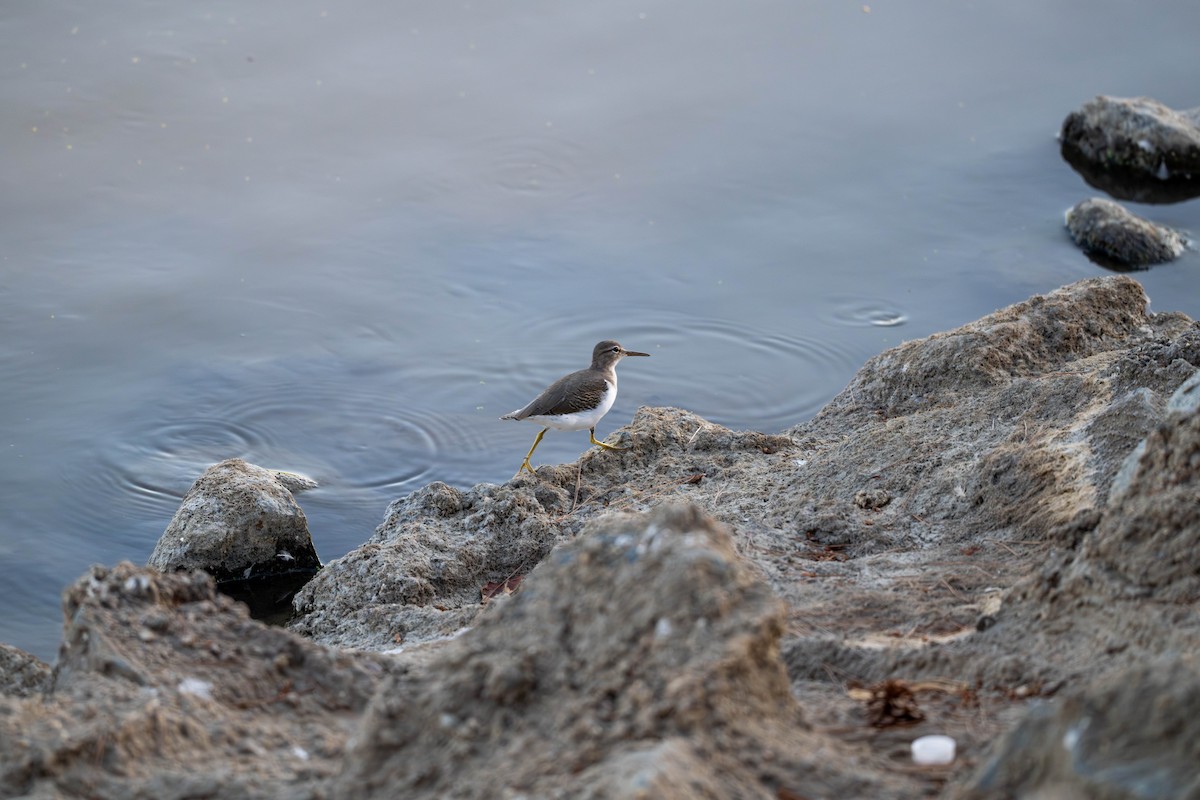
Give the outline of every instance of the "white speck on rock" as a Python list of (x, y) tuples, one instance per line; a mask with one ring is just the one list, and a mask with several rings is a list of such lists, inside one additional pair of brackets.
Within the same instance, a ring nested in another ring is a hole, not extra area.
[(1089, 726), (1089, 719), (1083, 718), (1069, 728), (1063, 735), (1062, 742), (1064, 749), (1070, 753), (1074, 752), (1084, 731)]
[(654, 634), (656, 639), (666, 639), (673, 633), (673, 626), (670, 620), (666, 617), (662, 617), (657, 620)]
[(187, 694), (202, 698), (206, 700), (212, 700), (212, 683), (203, 680), (189, 677), (182, 680), (178, 685), (178, 691), (182, 694)]
[(954, 739), (945, 735), (936, 734), (919, 737), (911, 743), (913, 762), (919, 765), (943, 765), (952, 763), (956, 755), (956, 743)]

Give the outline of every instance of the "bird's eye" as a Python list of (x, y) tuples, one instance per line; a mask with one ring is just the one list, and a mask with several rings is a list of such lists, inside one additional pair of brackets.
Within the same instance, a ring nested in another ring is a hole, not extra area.
[(611, 352), (620, 352), (620, 348), (619, 346), (615, 346), (611, 348)]

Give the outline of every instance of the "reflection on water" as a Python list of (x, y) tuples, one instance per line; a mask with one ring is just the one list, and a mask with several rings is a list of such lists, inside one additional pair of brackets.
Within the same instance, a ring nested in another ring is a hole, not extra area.
[[(530, 445), (531, 430), (497, 420), (563, 373), (584, 366), (594, 342), (611, 337), (655, 357), (621, 367), (621, 396), (597, 433), (610, 434), (643, 404), (678, 405), (735, 428), (779, 431), (814, 413), (868, 357), (901, 341), (960, 324), (1038, 291), (1098, 273), (1067, 240), (1058, 215), (1090, 191), (1059, 158), (1053, 135), (1064, 115), (1096, 92), (1151, 94), (1176, 107), (1194, 106), (1191, 32), (1200, 27), (1200, 4), (1167, 0), (1149, 17), (1133, 4), (1110, 4), (1081, 16), (1073, 4), (1034, 2), (943, 6), (696, 2), (503, 5), (286, 2), (216, 3), (201, 6), (11, 4), (0, 13), (9, 44), (1, 68), (6, 169), (0, 171), (0, 387), (0, 638), (51, 659), (58, 639), (58, 593), (92, 562), (144, 561), (190, 483), (211, 463), (232, 456), (314, 477), (322, 487), (301, 497), (322, 558), (335, 558), (369, 537), (389, 501), (433, 479), (460, 486), (507, 480)], [(1200, 315), (1200, 291), (1185, 264), (1140, 275), (1158, 308)], [(537, 454), (544, 463), (578, 458), (587, 437), (548, 435)], [(1194, 204), (1172, 208), (1174, 227), (1200, 229)]]

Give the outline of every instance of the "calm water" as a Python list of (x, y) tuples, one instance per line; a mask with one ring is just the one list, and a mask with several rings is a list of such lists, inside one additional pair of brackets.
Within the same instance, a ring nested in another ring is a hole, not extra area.
[[(2, 161), (0, 295), (0, 639), (51, 659), (59, 641), (59, 591), (94, 562), (144, 561), (189, 485), (208, 464), (232, 456), (313, 476), (323, 488), (301, 497), (321, 556), (332, 560), (369, 537), (389, 501), (435, 479), (462, 486), (509, 479), (538, 429), (496, 420), (562, 373), (585, 365), (593, 343), (608, 336), (655, 356), (624, 363), (620, 399), (597, 433), (605, 437), (643, 404), (681, 405), (731, 427), (776, 431), (816, 412), (869, 356), (901, 341), (958, 325), (1016, 300), (1101, 272), (1067, 242), (1060, 214), (1093, 192), (1059, 159), (1055, 135), (1064, 115), (1095, 94), (1151, 95), (1175, 107), (1198, 106), (1200, 3), (1015, 0), (1004, 3), (695, 2), (339, 4), (298, 0), (238, 3), (8, 3), (0, 13)], [(1200, 314), (1200, 258), (1194, 254), (1141, 276), (1158, 309)], [(548, 434), (537, 463), (572, 460), (585, 450), (586, 434)], [(1200, 203), (1134, 210), (1200, 232)]]

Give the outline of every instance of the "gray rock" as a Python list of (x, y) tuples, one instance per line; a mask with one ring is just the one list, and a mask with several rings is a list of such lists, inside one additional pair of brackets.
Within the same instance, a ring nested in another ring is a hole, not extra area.
[(1002, 740), (964, 788), (953, 795), (961, 800), (998, 800), (1015, 797), (1102, 800), (1142, 800), (1146, 798), (1200, 798), (1200, 664), (1193, 660), (1173, 659), (1135, 667), (1077, 690), (1064, 699), (1032, 708)]
[(730, 535), (694, 509), (663, 507), (648, 515), (611, 517), (555, 551), (530, 574), (518, 593), (495, 606), (473, 629), (440, 650), (419, 677), (404, 675), (385, 684), (372, 703), (332, 794), (343, 797), (488, 798), (499, 796), (716, 798), (794, 796), (907, 797), (915, 788), (909, 779), (881, 770), (882, 759), (861, 757), (833, 766), (830, 743), (804, 723), (779, 659), (778, 640), (784, 625), (784, 606), (735, 553)]
[(1174, 392), (1168, 401), (1166, 409), (1168, 413), (1193, 413), (1200, 409), (1200, 370), (1198, 370)]
[(1200, 451), (1200, 413), (1173, 413), (1146, 438), (1128, 487), (1115, 498), (1094, 534), (1087, 538), (1063, 577), (1069, 583), (1083, 583), (1090, 594), (1106, 590), (1114, 594), (1152, 597), (1160, 603), (1196, 604), (1200, 599)]
[[(642, 408), (621, 434), (629, 451), (590, 451), (573, 464), (544, 467), (506, 483), (462, 490), (435, 483), (393, 503), (375, 537), (326, 569), (298, 596), (295, 628), (322, 642), (363, 649), (335, 653), (285, 630), (264, 628), (214, 590), (206, 574), (96, 568), (66, 593), (64, 643), (54, 680), (38, 698), (0, 697), (0, 795), (128, 797), (344, 797), (383, 793), (388, 781), (418, 794), (566, 797), (912, 797), (954, 792), (1033, 704), (1074, 690), (1138, 682), (1138, 668), (1200, 650), (1196, 573), (1197, 422), (1190, 385), (1200, 365), (1200, 326), (1181, 314), (1153, 313), (1138, 282), (1117, 276), (1086, 280), (1011, 306), (955, 330), (900, 345), (872, 359), (818, 416), (777, 435), (729, 430), (679, 408)], [(913, 767), (908, 743), (926, 733), (949, 734), (959, 743), (956, 763), (934, 769)], [(896, 687), (914, 724), (887, 729), (882, 687)], [(1180, 752), (1169, 725), (1139, 732), (1166, 752)], [(993, 774), (1019, 773), (1019, 756)]]
[(1060, 136), (1064, 158), (1083, 175), (1090, 184), (1120, 199), (1142, 202), (1174, 202), (1200, 195), (1200, 109), (1176, 111), (1151, 98), (1120, 98), (1098, 96), (1067, 116), (1063, 123)]
[(350, 730), (342, 720), (361, 714), (390, 663), (370, 656), (339, 654), (247, 618), (245, 607), (217, 593), (210, 577), (203, 573), (161, 573), (122, 562), (114, 568), (95, 567), (64, 593), (65, 634), (53, 676), (43, 696), (24, 698), (0, 696), (0, 796), (129, 798), (246, 797), (313, 798), (317, 782), (339, 770)]
[(594, 451), (583, 456), (578, 468), (543, 466), (535, 476), (523, 475), (502, 486), (483, 484), (462, 492), (437, 481), (390, 505), (384, 521), (369, 542), (329, 564), (295, 596), (296, 617), (290, 627), (326, 644), (382, 650), (446, 637), (469, 623), (481, 609), (481, 591), (488, 582), (501, 583), (530, 571), (559, 543), (576, 537), (586, 522), (611, 506), (628, 504), (643, 510), (655, 504), (637, 500), (647, 484), (647, 462), (663, 460), (656, 469), (680, 470), (672, 456), (679, 449), (700, 455), (690, 461), (700, 465), (722, 450), (761, 452), (793, 446), (789, 438), (755, 433), (735, 433), (675, 409), (641, 410), (630, 433), (644, 447), (640, 457)]
[(41, 693), (45, 688), (50, 672), (50, 667), (38, 658), (15, 647), (5, 644), (0, 644), (0, 694), (15, 697), (30, 697)]
[(1184, 240), (1177, 232), (1136, 216), (1115, 202), (1099, 198), (1094, 198), (1080, 202), (1065, 214), (1066, 226), (1074, 242), (1094, 260), (1103, 265), (1122, 270), (1145, 269), (1152, 265), (1170, 261), (1179, 257), (1185, 249)]
[(293, 490), (312, 488), (314, 483), (291, 473), (274, 472), (238, 459), (230, 459), (212, 466), (193, 484), (154, 549), (147, 565), (164, 572), (183, 570), (205, 570), (220, 582), (284, 574), (311, 573), (320, 567), (304, 514), (292, 495)]

